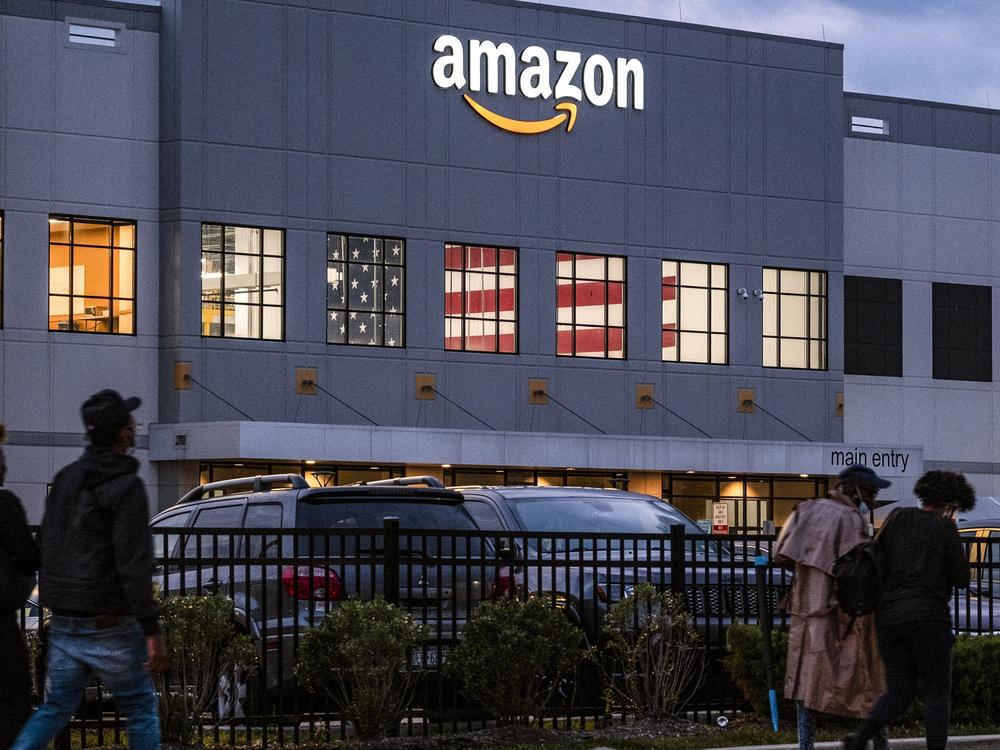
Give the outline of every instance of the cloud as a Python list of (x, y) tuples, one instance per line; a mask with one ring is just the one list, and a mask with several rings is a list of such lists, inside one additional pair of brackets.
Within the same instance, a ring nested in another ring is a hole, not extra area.
[(809, 39), (823, 39), (844, 44), (844, 85), (846, 90), (892, 96), (982, 106), (1000, 106), (1000, 3), (990, 0), (955, 0), (945, 3), (920, 0), (724, 0), (670, 0), (546, 0), (546, 3), (671, 20)]

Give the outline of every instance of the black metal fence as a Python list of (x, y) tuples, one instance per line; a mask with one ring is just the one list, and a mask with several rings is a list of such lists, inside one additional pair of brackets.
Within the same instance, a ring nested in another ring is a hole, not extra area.
[[(440, 670), (472, 610), (484, 599), (506, 596), (546, 598), (582, 629), (590, 646), (601, 644), (603, 618), (609, 608), (645, 583), (680, 594), (707, 651), (710, 678), (687, 707), (699, 719), (745, 709), (744, 702), (720, 666), (727, 627), (735, 622), (754, 623), (764, 613), (779, 627), (786, 621), (778, 603), (792, 580), (789, 573), (771, 564), (772, 536), (691, 535), (678, 525), (661, 535), (631, 535), (454, 531), (400, 529), (397, 521), (387, 518), (383, 528), (338, 530), (244, 529), (168, 529), (155, 531), (155, 547), (161, 554), (154, 583), (163, 597), (187, 594), (222, 594), (233, 600), (238, 627), (252, 638), (260, 662), (256, 673), (241, 685), (231, 680), (222, 693), (244, 694), (207, 717), (201, 729), (222, 743), (242, 744), (266, 738), (278, 742), (345, 736), (349, 729), (332, 706), (296, 686), (293, 670), (302, 636), (345, 598), (381, 596), (407, 611), (426, 628), (427, 641), (411, 653), (411, 664), (419, 673), (418, 687), (403, 731), (419, 735), (484, 727), (489, 719), (463, 696), (459, 683)], [(953, 612), (958, 632), (983, 633), (1000, 631), (1000, 609), (994, 607), (994, 594), (1000, 595), (1000, 560), (994, 560), (994, 546), (985, 541), (968, 541), (974, 586), (953, 598)], [(547, 720), (559, 727), (607, 717), (597, 671), (584, 666), (560, 694)], [(94, 685), (73, 728), (82, 747), (120, 742), (121, 725), (101, 687)], [(21, 623), (29, 631), (37, 627), (37, 609), (26, 608)], [(611, 717), (622, 722), (628, 717), (621, 707), (613, 707)]]

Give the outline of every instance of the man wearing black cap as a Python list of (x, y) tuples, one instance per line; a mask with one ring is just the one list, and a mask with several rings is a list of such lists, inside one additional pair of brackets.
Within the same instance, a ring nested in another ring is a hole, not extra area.
[(53, 611), (48, 635), (47, 698), (20, 733), (12, 750), (42, 750), (66, 725), (79, 705), (88, 676), (95, 673), (112, 693), (119, 711), (127, 716), (130, 750), (156, 750), (159, 746), (157, 699), (149, 673), (166, 668), (166, 651), (159, 629), (151, 578), (154, 566), (145, 487), (137, 474), (139, 463), (128, 454), (135, 442), (135, 424), (131, 414), (140, 404), (138, 397), (124, 399), (114, 390), (104, 390), (90, 397), (80, 408), (90, 444), (82, 457), (57, 473), (46, 503), (41, 530), (41, 566), (39, 580), (41, 604)]
[[(776, 545), (774, 561), (795, 570), (788, 602), (790, 618), (788, 654), (784, 691), (785, 698), (796, 701), (800, 750), (812, 750), (814, 745), (814, 712), (864, 719), (883, 691), (885, 683), (884, 668), (878, 655), (873, 618), (868, 616), (854, 618), (844, 613), (836, 603), (833, 587), (833, 565), (838, 558), (869, 536), (869, 511), (879, 490), (891, 484), (866, 466), (852, 465), (840, 473), (837, 484), (828, 497), (800, 503), (782, 530)], [(877, 732), (876, 750), (888, 746), (883, 732)]]

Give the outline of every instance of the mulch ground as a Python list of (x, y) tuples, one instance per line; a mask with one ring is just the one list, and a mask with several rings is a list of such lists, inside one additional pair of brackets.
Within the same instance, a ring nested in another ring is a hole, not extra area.
[(360, 750), (463, 750), (481, 748), (497, 750), (503, 747), (565, 744), (579, 742), (637, 740), (698, 735), (718, 731), (713, 728), (676, 718), (645, 720), (591, 730), (556, 730), (520, 725), (514, 725), (457, 733), (415, 737), (397, 737), (365, 742), (353, 740), (298, 745), (299, 749), (320, 750), (327, 748), (348, 748)]

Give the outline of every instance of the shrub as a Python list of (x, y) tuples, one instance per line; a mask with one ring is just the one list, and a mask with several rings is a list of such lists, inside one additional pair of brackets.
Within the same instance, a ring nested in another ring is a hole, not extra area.
[(997, 681), (997, 676), (1000, 672), (1000, 635), (982, 636), (959, 635), (955, 644), (953, 656), (952, 705), (952, 721), (959, 724), (994, 725), (1000, 722), (1000, 685)]
[(161, 604), (165, 638), (171, 662), (171, 670), (159, 677), (160, 711), (163, 736), (165, 740), (188, 744), (218, 695), (221, 677), (241, 671), (249, 675), (256, 672), (257, 652), (248, 635), (239, 633), (233, 617), (233, 602), (222, 595), (192, 596), (167, 597)]
[(414, 683), (409, 652), (425, 638), (425, 632), (408, 614), (381, 598), (368, 601), (347, 600), (329, 614), (320, 626), (304, 633), (294, 673), (305, 687), (329, 697), (352, 723), (358, 739), (373, 739), (396, 733), (412, 697)]
[(613, 604), (605, 617), (603, 631), (607, 638), (600, 658), (608, 696), (623, 703), (640, 718), (673, 716), (682, 708), (700, 686), (705, 667), (705, 654), (698, 634), (691, 626), (683, 605), (683, 599), (667, 591), (659, 592), (651, 584), (642, 584), (628, 597)]
[[(761, 629), (757, 625), (733, 624), (726, 631), (726, 655), (723, 661), (725, 668), (745, 699), (750, 703), (754, 711), (766, 716), (770, 715), (768, 689), (763, 662), (763, 638)], [(783, 687), (787, 661), (788, 633), (785, 629), (773, 628), (771, 632), (772, 673), (773, 686), (779, 699), (779, 710), (782, 716), (794, 717), (794, 707), (783, 699)]]
[(509, 721), (528, 721), (533, 717), (538, 719), (557, 691), (561, 677), (570, 674), (583, 657), (582, 631), (570, 622), (563, 611), (541, 598), (522, 600), (505, 598), (481, 603), (470, 618), (464, 629), (461, 643), (450, 652), (445, 666), (446, 672), (462, 680), (466, 694), (498, 719)]

